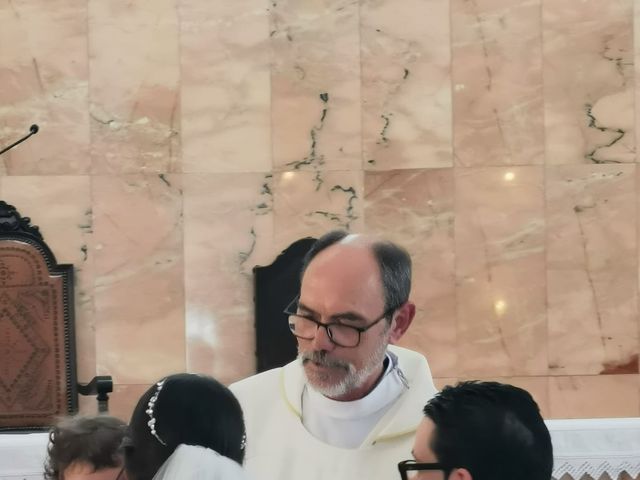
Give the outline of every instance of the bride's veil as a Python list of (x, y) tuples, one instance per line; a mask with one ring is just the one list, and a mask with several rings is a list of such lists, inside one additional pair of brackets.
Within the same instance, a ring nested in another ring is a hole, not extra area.
[(181, 444), (176, 449), (172, 455), (168, 458), (155, 475), (153, 480), (249, 480), (243, 468), (237, 463), (229, 458), (225, 457), (210, 449), (204, 447)]

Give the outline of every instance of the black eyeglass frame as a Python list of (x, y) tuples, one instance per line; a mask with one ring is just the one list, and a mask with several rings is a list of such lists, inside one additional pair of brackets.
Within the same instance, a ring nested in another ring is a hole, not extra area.
[(127, 478), (124, 464), (123, 466), (119, 472), (118, 475), (115, 480), (126, 480)]
[[(299, 295), (294, 298), (284, 310), (283, 313), (290, 317), (292, 316), (302, 318), (316, 324), (318, 329), (321, 327), (325, 328), (327, 335), (331, 342), (338, 346), (345, 348), (355, 348), (360, 344), (362, 334), (374, 326), (394, 313), (398, 307), (386, 310), (383, 314), (365, 327), (358, 327), (344, 324), (337, 322), (323, 323), (309, 316), (301, 315), (295, 311), (300, 299)], [(358, 332), (358, 339), (356, 345), (342, 345), (334, 340), (330, 327), (334, 325), (339, 325), (339, 326), (352, 329)], [(316, 336), (317, 332), (311, 337), (304, 337), (296, 334), (293, 330), (293, 324), (289, 321), (289, 327), (292, 334), (298, 338), (306, 340), (312, 340)]]
[(405, 460), (398, 463), (398, 469), (402, 480), (408, 480), (407, 471), (434, 471), (441, 470), (444, 475), (444, 480), (447, 480), (452, 469), (447, 468), (443, 465), (439, 463), (421, 463), (414, 460)]

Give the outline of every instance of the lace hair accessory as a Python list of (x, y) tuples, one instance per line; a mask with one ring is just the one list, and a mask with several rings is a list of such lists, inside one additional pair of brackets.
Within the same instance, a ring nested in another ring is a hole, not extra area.
[(147, 405), (146, 413), (149, 417), (148, 425), (151, 433), (161, 444), (165, 446), (167, 445), (160, 437), (157, 433), (155, 426), (156, 420), (154, 413), (155, 404), (162, 389), (166, 380), (167, 379), (163, 379), (156, 384), (156, 389), (155, 393), (151, 397)]

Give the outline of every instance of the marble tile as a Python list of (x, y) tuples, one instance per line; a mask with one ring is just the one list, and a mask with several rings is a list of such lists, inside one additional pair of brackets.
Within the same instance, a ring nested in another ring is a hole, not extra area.
[(466, 378), (459, 380), (462, 381), (476, 380), (483, 381), (492, 381), (516, 386), (525, 390), (531, 394), (538, 406), (544, 418), (551, 418), (548, 378), (547, 376), (532, 376), (506, 377), (496, 376), (494, 377)]
[(372, 0), (360, 0), (360, 14), (363, 164), (367, 170), (389, 170), (407, 168), (439, 168), (452, 166), (450, 44), (450, 0), (404, 0), (400, 2)]
[(363, 231), (363, 172), (351, 171), (321, 172), (289, 171), (274, 174), (273, 182), (274, 222), (273, 252), (275, 256), (296, 240), (309, 236), (317, 237), (333, 229), (339, 228), (351, 231)]
[(271, 68), (272, 99), (271, 103), (273, 162), (275, 170), (344, 170), (359, 169), (361, 160), (360, 77), (359, 65), (358, 3), (350, 0), (279, 0), (270, 2)]
[(481, 0), (477, 1), (451, 0), (452, 38), (453, 130), (455, 161), (459, 166), (527, 165), (544, 164), (544, 137), (542, 75), (541, 0)]
[(189, 371), (210, 374), (226, 384), (255, 373), (255, 346), (252, 267), (257, 264), (268, 264), (273, 260), (271, 252), (273, 215), (272, 178), (270, 174), (235, 174), (185, 175), (184, 190), (185, 299), (186, 303), (187, 367)]
[(88, 396), (78, 395), (78, 413), (82, 415), (94, 415), (98, 413), (98, 405), (97, 400), (95, 396)]
[(412, 298), (417, 308), (416, 316), (409, 330), (401, 341), (401, 345), (423, 352), (427, 357), (434, 376), (448, 377), (456, 374), (456, 349), (454, 239), (454, 180), (453, 169), (421, 169), (417, 170), (398, 170), (386, 172), (366, 172), (365, 177), (365, 231), (381, 235), (407, 248), (413, 260)]
[(176, 0), (109, 1), (89, 0), (89, 65), (91, 76), (90, 88), (91, 148), (92, 172), (102, 174), (169, 172), (175, 170), (180, 157), (179, 133), (180, 127), (179, 83), (179, 50)]
[[(640, 118), (640, 40), (640, 3), (636, 1), (633, 2), (634, 16), (634, 22), (633, 26), (634, 32), (634, 81), (635, 119), (635, 140), (640, 139), (640, 122), (636, 120)], [(637, 150), (636, 153), (636, 163), (637, 161)]]
[(2, 185), (2, 199), (17, 208), (21, 215), (30, 217), (32, 224), (37, 225), (59, 264), (74, 264), (76, 354), (78, 378), (82, 382), (87, 382), (96, 375), (94, 310), (93, 299), (93, 234), (90, 180), (88, 176), (7, 176), (0, 177)]
[(185, 371), (185, 344), (183, 251), (181, 178), (176, 175), (129, 175), (125, 176), (93, 177), (95, 263), (96, 352), (98, 373), (112, 375), (116, 384), (151, 383), (168, 372)]
[(637, 417), (640, 413), (640, 383), (638, 375), (599, 375), (595, 376), (569, 376), (549, 377), (550, 418), (589, 418), (612, 417)]
[(637, 299), (637, 274), (636, 203), (635, 190), (636, 174), (634, 165), (577, 165), (547, 168), (546, 177), (547, 257), (549, 352), (550, 373), (557, 375), (638, 373), (638, 355), (639, 351)]
[(633, 56), (633, 0), (622, 0), (604, 3), (597, 0), (558, 0), (543, 2), (543, 37), (546, 163), (551, 164), (616, 163), (635, 161)]
[(2, 155), (0, 159), (0, 174), (19, 175), (45, 175), (84, 174), (89, 169), (89, 129), (87, 105), (88, 89), (87, 44), (87, 9), (85, 3), (72, 0), (14, 0), (0, 4), (0, 22), (3, 26), (0, 32), (0, 112), (0, 145), (8, 145), (27, 134), (31, 124), (39, 124), (40, 132), (25, 143)]
[(446, 386), (453, 386), (457, 384), (459, 380), (458, 378), (452, 377), (435, 377), (433, 378), (436, 388), (440, 391)]
[(473, 376), (509, 376), (542, 375), (547, 373), (545, 273), (544, 266), (544, 203), (542, 167), (527, 166), (507, 168), (470, 168), (456, 170), (455, 242), (456, 254), (458, 348), (458, 375)]
[[(109, 414), (118, 418), (119, 418), (128, 423), (140, 397), (149, 389), (152, 384), (114, 384), (114, 390), (109, 397)], [(165, 375), (161, 375), (158, 378)]]
[(227, 2), (213, 2), (206, 0), (179, 0), (179, 10), (181, 22), (180, 43), (182, 117), (182, 171), (187, 172), (265, 172), (271, 169), (270, 96), (271, 98), (268, 0), (238, 0)]

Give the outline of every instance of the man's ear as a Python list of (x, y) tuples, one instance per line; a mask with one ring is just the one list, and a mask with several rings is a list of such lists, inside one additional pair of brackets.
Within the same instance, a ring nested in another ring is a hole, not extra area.
[(391, 344), (396, 344), (404, 334), (410, 326), (415, 315), (415, 305), (411, 302), (407, 302), (397, 309), (394, 315), (392, 323), (391, 323), (389, 340)]
[(464, 468), (456, 468), (450, 473), (448, 479), (446, 480), (473, 480), (472, 476), (468, 470)]

